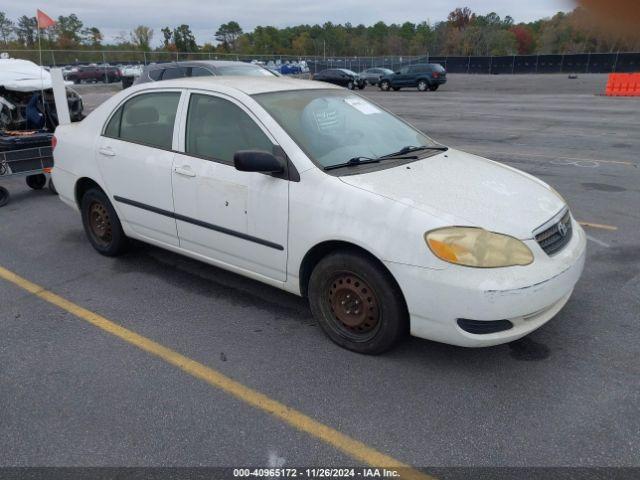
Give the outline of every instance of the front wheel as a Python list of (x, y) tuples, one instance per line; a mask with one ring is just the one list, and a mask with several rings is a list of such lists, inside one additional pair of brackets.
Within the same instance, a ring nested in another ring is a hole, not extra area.
[(47, 180), (46, 176), (43, 174), (37, 174), (33, 175), (26, 176), (26, 182), (29, 187), (35, 190), (39, 190), (43, 188), (46, 184)]
[(422, 92), (426, 91), (429, 87), (428, 83), (424, 80), (420, 80), (417, 85), (417, 89)]
[(379, 85), (381, 90), (385, 91), (389, 91), (391, 87), (391, 85), (389, 81), (387, 80), (382, 80)]
[(311, 310), (324, 332), (337, 344), (352, 351), (365, 354), (378, 354), (390, 349), (408, 333), (408, 316), (401, 292), (393, 279), (383, 268), (364, 254), (346, 251), (331, 254), (320, 261), (313, 271), (309, 283), (309, 299)]
[(354, 82), (350, 81), (349, 81), (347, 85), (347, 88), (350, 90), (354, 90), (355, 86)]
[(81, 200), (81, 209), (83, 225), (88, 238), (93, 247), (101, 254), (107, 256), (117, 256), (125, 251), (128, 243), (117, 214), (106, 195), (100, 189), (90, 189), (83, 196)]

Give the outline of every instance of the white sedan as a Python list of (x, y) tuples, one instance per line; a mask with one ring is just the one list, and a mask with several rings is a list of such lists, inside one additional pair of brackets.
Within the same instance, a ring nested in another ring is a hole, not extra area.
[(461, 346), (478, 347), (513, 341), (533, 331), (555, 316), (568, 300), (584, 268), (586, 236), (560, 195), (545, 183), (516, 169), (441, 145), (382, 108), (349, 91), (322, 83), (282, 78), (206, 77), (142, 84), (115, 95), (79, 123), (57, 127), (53, 178), (63, 201), (80, 212), (88, 239), (99, 253), (115, 256), (125, 250), (129, 237), (171, 250), (308, 298), (314, 316), (331, 339), (343, 347), (362, 353), (379, 353), (395, 345), (405, 334)]

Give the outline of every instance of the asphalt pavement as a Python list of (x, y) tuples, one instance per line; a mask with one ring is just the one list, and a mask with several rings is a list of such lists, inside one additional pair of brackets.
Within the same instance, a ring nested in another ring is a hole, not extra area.
[[(47, 190), (30, 191), (21, 178), (0, 181), (13, 194), (10, 203), (0, 209), (0, 266), (82, 307), (208, 367), (394, 459), (417, 467), (496, 466), (640, 467), (640, 336), (638, 325), (640, 310), (640, 99), (603, 97), (604, 76), (485, 76), (450, 75), (450, 82), (437, 92), (382, 92), (368, 86), (362, 93), (416, 125), (439, 142), (500, 161), (540, 177), (557, 189), (567, 200), (577, 220), (588, 223), (589, 242), (585, 272), (567, 306), (545, 326), (516, 343), (481, 349), (465, 349), (412, 338), (384, 356), (368, 357), (345, 351), (326, 339), (302, 299), (267, 286), (148, 245), (140, 244), (116, 260), (98, 255), (85, 238), (80, 218)], [(225, 392), (5, 280), (0, 279), (0, 466), (344, 466), (364, 463), (346, 451)], [(80, 86), (86, 105), (92, 108), (111, 94), (107, 87)]]

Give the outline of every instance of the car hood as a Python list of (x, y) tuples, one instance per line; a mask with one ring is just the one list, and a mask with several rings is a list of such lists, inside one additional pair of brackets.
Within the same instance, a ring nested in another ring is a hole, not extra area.
[(542, 181), (526, 173), (487, 159), (450, 148), (447, 152), (396, 167), (367, 173), (340, 177), (342, 181), (350, 185), (393, 200), (432, 215), (445, 225), (463, 225), (481, 227), (487, 230), (510, 235), (520, 239), (532, 238), (533, 231), (549, 220), (565, 206), (564, 201)]

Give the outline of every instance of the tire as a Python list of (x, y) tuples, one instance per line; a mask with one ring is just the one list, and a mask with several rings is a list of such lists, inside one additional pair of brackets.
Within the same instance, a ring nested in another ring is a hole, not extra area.
[(111, 203), (105, 194), (101, 190), (93, 188), (87, 191), (83, 196), (81, 200), (81, 212), (84, 230), (92, 246), (101, 254), (107, 256), (116, 256), (124, 252), (128, 245), (128, 240), (124, 233), (118, 217)]
[(429, 88), (430, 91), (434, 91), (438, 90), (439, 86), (440, 85), (436, 84), (434, 85), (430, 85)]
[(400, 87), (393, 87), (393, 91), (399, 91), (400, 89)]
[(362, 83), (358, 85), (358, 88), (361, 90), (365, 89), (366, 85), (366, 83)]
[(49, 178), (48, 187), (51, 193), (55, 194), (53, 195), (58, 195), (57, 189), (56, 189), (52, 178), (50, 176)]
[(347, 89), (352, 90), (354, 90), (355, 86), (354, 82), (350, 81), (349, 82), (347, 85)]
[(75, 78), (74, 80), (73, 78), (73, 83), (75, 84), (79, 84), (81, 83), (80, 79)]
[(30, 175), (26, 177), (26, 184), (31, 188), (35, 190), (39, 190), (43, 188), (46, 184), (47, 180), (46, 176), (43, 174), (38, 174), (34, 175)]
[(379, 88), (383, 91), (389, 91), (391, 87), (391, 85), (389, 81), (387, 80), (382, 80), (379, 84)]
[(379, 354), (390, 349), (408, 333), (408, 315), (401, 291), (389, 273), (365, 255), (356, 251), (345, 251), (329, 254), (318, 263), (311, 274), (308, 291), (311, 311), (325, 333), (330, 339), (343, 348), (362, 354)]
[(418, 81), (417, 88), (419, 91), (423, 92), (430, 88), (430, 87), (427, 81), (423, 80), (419, 80), (421, 81)]
[(5, 188), (0, 186), (0, 207), (2, 207), (6, 205), (9, 201), (10, 196), (9, 191)]

